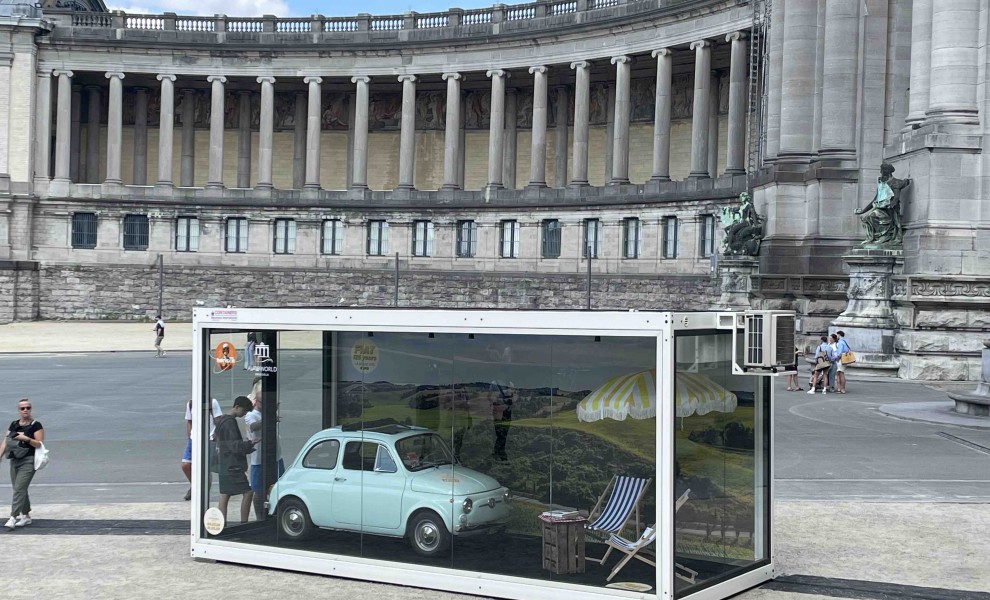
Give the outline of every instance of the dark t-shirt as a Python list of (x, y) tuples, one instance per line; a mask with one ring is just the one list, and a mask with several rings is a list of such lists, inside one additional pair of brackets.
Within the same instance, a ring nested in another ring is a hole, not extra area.
[(7, 445), (8, 450), (14, 447), (29, 448), (28, 455), (30, 456), (35, 454), (35, 448), (26, 442), (12, 439), (21, 432), (32, 439), (36, 438), (35, 433), (43, 428), (42, 424), (38, 421), (34, 421), (30, 424), (26, 426), (20, 425), (19, 420), (14, 420), (8, 428)]
[(155, 331), (158, 336), (164, 337), (165, 333), (165, 327), (163, 321), (157, 320), (155, 327)]

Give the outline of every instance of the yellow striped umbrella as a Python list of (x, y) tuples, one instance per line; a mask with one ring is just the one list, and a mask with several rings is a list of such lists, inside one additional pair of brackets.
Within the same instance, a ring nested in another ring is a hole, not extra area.
[[(579, 421), (591, 422), (607, 418), (621, 421), (628, 417), (636, 419), (648, 419), (656, 416), (656, 369), (650, 369), (611, 378), (583, 399), (576, 408)], [(738, 404), (736, 395), (703, 375), (678, 371), (675, 384), (676, 417), (686, 417), (696, 413), (702, 415), (715, 410), (722, 412), (733, 412)]]

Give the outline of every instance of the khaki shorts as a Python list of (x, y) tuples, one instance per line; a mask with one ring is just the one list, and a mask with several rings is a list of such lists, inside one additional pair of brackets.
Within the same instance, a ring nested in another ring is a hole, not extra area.
[(841, 360), (838, 365), (837, 372), (841, 372), (844, 373), (847, 365), (842, 363), (841, 364)]

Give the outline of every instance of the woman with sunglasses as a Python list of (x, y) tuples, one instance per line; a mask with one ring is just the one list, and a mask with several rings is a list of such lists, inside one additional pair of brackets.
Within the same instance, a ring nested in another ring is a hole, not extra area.
[(7, 433), (0, 445), (0, 458), (5, 457), (9, 459), (11, 464), (10, 469), (13, 494), (11, 516), (4, 526), (9, 530), (31, 524), (30, 513), (31, 509), (28, 493), (28, 487), (35, 473), (34, 460), (35, 449), (41, 446), (44, 436), (42, 424), (31, 417), (31, 400), (23, 399), (18, 402), (18, 418), (11, 423)]

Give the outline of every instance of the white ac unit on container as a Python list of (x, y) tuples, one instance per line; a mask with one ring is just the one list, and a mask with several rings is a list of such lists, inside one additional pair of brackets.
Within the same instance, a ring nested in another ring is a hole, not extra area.
[(790, 371), (796, 369), (795, 354), (795, 328), (796, 316), (793, 311), (782, 311), (767, 310), (763, 311), (747, 311), (741, 313), (744, 345), (743, 352), (743, 367), (748, 370)]

